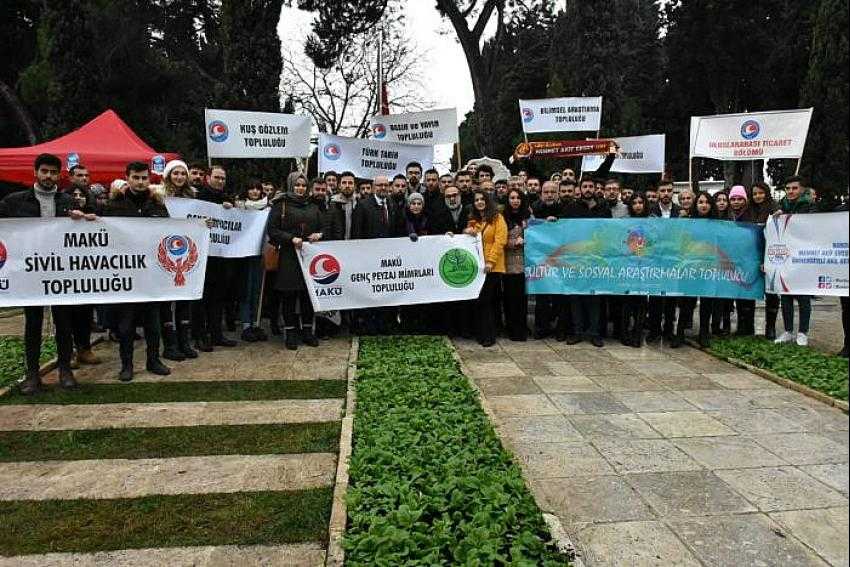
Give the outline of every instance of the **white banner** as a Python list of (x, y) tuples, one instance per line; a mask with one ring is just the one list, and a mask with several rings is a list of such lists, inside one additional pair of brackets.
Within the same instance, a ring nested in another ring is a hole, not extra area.
[(690, 144), (690, 157), (706, 157), (721, 160), (747, 160), (789, 158), (800, 158), (803, 154), (813, 108), (804, 109), (696, 117), (691, 118)]
[(209, 254), (215, 257), (236, 258), (261, 255), (269, 209), (259, 211), (236, 208), (226, 209), (221, 205), (196, 199), (176, 198), (166, 198), (165, 203), (171, 218), (178, 218), (211, 220)]
[(834, 213), (786, 215), (770, 218), (765, 227), (766, 242), (764, 263), (766, 292), (775, 294), (847, 296), (850, 273), (848, 262), (850, 250), (850, 216), (846, 211)]
[(205, 123), (208, 157), (213, 158), (294, 158), (310, 156), (311, 119), (306, 116), (275, 113), (205, 109)]
[(602, 101), (601, 97), (574, 97), (526, 100), (519, 99), (519, 106), (523, 130), (526, 133), (592, 131), (599, 131), (601, 125)]
[[(612, 165), (611, 172), (628, 173), (663, 173), (665, 162), (665, 134), (613, 138), (619, 147), (617, 158)], [(604, 160), (605, 156), (599, 155), (583, 156), (581, 171), (586, 172), (596, 171)]]
[(405, 174), (406, 165), (411, 162), (419, 162), (425, 171), (433, 166), (433, 147), (429, 146), (384, 142), (366, 139), (336, 136), (328, 134), (319, 134), (319, 172), (335, 171), (339, 172), (350, 171), (360, 178), (371, 179), (382, 174), (391, 178), (397, 174)]
[(209, 232), (203, 222), (163, 218), (105, 218), (94, 221), (75, 221), (68, 219), (0, 219), (0, 307), (147, 302), (197, 299), (202, 296), (209, 243)]
[(459, 141), (458, 133), (457, 112), (455, 108), (418, 112), (373, 116), (370, 120), (370, 127), (372, 134), (372, 139), (380, 141), (402, 143), (431, 146), (441, 144), (453, 144)]
[(442, 302), (474, 299), (478, 297), (485, 278), (483, 255), (480, 239), (466, 235), (448, 236), (423, 236), (416, 242), (403, 238), (319, 242), (314, 244), (304, 243), (299, 257), (302, 271), (316, 311), (322, 311)]

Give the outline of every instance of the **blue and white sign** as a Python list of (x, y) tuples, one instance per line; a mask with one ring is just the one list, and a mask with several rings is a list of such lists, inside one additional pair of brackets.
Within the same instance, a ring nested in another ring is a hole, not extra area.
[(351, 171), (359, 178), (370, 179), (383, 175), (391, 178), (397, 174), (404, 174), (407, 164), (415, 161), (422, 165), (423, 171), (432, 167), (434, 151), (432, 146), (394, 143), (375, 140), (320, 134), (318, 139), (319, 151), (319, 172), (334, 171), (338, 172)]
[(444, 144), (453, 144), (459, 141), (458, 130), (457, 112), (454, 108), (415, 112), (399, 114), (373, 116), (370, 120), (372, 139), (381, 141), (430, 146)]
[(519, 108), (524, 133), (595, 131), (600, 130), (602, 110), (602, 96), (598, 97), (569, 97), (528, 100), (519, 99)]
[(305, 116), (274, 113), (205, 109), (205, 131), (209, 158), (296, 158), (305, 157), (310, 154), (310, 138), (311, 122), (309, 117)]

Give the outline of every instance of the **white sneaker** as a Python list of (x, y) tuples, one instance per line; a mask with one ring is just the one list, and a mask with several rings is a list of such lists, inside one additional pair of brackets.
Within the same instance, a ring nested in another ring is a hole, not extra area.
[(806, 334), (802, 333), (798, 333), (796, 339), (796, 345), (804, 347), (808, 346), (808, 338)]
[(778, 338), (774, 340), (774, 344), (782, 344), (789, 343), (794, 341), (794, 337), (791, 333), (786, 331), (781, 334)]

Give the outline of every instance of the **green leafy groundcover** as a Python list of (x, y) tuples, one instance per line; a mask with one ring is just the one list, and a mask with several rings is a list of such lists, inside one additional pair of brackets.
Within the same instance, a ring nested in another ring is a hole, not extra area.
[(778, 345), (764, 339), (755, 337), (732, 337), (712, 340), (710, 351), (718, 355), (737, 359), (762, 369), (768, 370), (782, 377), (804, 385), (841, 400), (848, 400), (848, 360), (840, 357), (829, 355), (804, 347), (793, 344)]
[[(25, 371), (24, 350), (23, 339), (19, 337), (0, 337), (0, 388), (14, 382), (22, 377)], [(55, 356), (56, 352), (54, 339), (50, 338), (45, 338), (42, 345), (41, 358), (42, 364)]]
[(557, 552), (539, 509), (525, 486), (520, 471), (502, 447), (479, 403), (478, 397), (459, 370), (449, 348), (441, 338), (433, 337), (364, 338), (360, 344), (353, 453), (350, 463), (350, 486), (347, 498), (349, 519), (345, 544), (347, 565), (567, 565), (567, 558)]

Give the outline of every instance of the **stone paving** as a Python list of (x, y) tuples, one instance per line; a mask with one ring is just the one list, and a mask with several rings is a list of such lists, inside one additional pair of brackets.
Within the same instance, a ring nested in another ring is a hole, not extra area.
[[(266, 491), (286, 491), (333, 486), (337, 470), (337, 454), (317, 453), (312, 454), (191, 456), (149, 459), (107, 459), (101, 460), (18, 462), (0, 463), (0, 501), (124, 498), (166, 494), (203, 494)], [(297, 400), (281, 400), (73, 405), (44, 404), (0, 406), (0, 431), (73, 430), (137, 427), (186, 427), (204, 425), (276, 424), (340, 421), (345, 399)], [(144, 371), (142, 344), (137, 348), (135, 381), (192, 382), (202, 388), (205, 381), (238, 380), (310, 380), (345, 379), (351, 343), (346, 337), (322, 342), (320, 349), (302, 348), (295, 353), (284, 349), (281, 341), (241, 345), (231, 349), (219, 348), (193, 361), (169, 364), (174, 371), (167, 377), (156, 377)], [(112, 551), (93, 553), (59, 553), (0, 558), (0, 566), (171, 565), (214, 566), (223, 565), (276, 565), (311, 566), (324, 565), (327, 541), (278, 546), (213, 546)], [(101, 365), (85, 367), (74, 374), (81, 383), (117, 383), (117, 346), (104, 342), (95, 351), (106, 360)], [(56, 371), (44, 378), (47, 383), (56, 381)]]
[(500, 342), (487, 350), (468, 340), (454, 341), (468, 374), (479, 388), (504, 444), (514, 452), (541, 508), (558, 516), (587, 565), (695, 565), (847, 565), (850, 559), (848, 548), (848, 415), (691, 348), (645, 347), (639, 350), (612, 343), (599, 350), (585, 343), (573, 347), (553, 341)]

